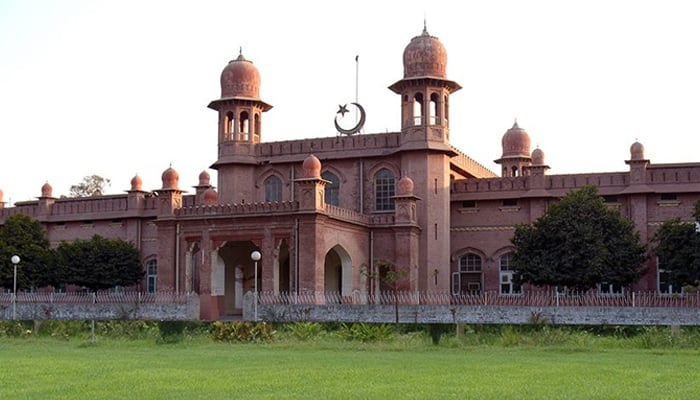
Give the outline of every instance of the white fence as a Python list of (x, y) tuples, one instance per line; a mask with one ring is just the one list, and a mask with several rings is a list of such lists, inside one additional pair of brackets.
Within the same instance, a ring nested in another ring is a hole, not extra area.
[(414, 304), (437, 305), (524, 306), (540, 307), (544, 306), (567, 307), (653, 307), (676, 308), (700, 308), (700, 291), (691, 293), (663, 294), (656, 292), (627, 292), (619, 294), (603, 294), (592, 291), (583, 293), (571, 293), (564, 294), (554, 291), (529, 291), (522, 294), (501, 294), (496, 291), (488, 291), (470, 294), (454, 294), (442, 292), (382, 292), (378, 294), (369, 294), (357, 292), (345, 296), (337, 292), (315, 292), (293, 293), (259, 292), (259, 304), (273, 305), (296, 304), (318, 305), (323, 304)]

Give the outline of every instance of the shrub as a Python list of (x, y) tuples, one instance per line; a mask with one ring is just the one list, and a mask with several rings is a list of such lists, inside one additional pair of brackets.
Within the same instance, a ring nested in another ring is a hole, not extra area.
[(319, 335), (323, 332), (323, 327), (321, 324), (314, 322), (295, 322), (287, 325), (287, 328), (292, 334), (296, 339), (303, 340), (308, 340), (315, 337)]
[(386, 324), (375, 325), (366, 323), (354, 323), (352, 324), (343, 324), (339, 332), (338, 331), (339, 336), (347, 340), (355, 340), (365, 342), (372, 342), (380, 340), (387, 340), (393, 338), (394, 332), (394, 328)]
[(265, 322), (255, 323), (240, 321), (227, 322), (217, 321), (212, 324), (212, 330), (211, 335), (214, 340), (226, 342), (267, 342), (272, 341), (276, 332), (273, 330), (271, 325)]

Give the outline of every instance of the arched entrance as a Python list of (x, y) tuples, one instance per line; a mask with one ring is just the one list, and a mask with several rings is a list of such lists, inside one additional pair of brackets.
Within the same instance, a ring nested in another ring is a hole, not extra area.
[(352, 266), (351, 259), (349, 255), (342, 246), (336, 245), (326, 253), (324, 264), (324, 290), (328, 293), (337, 293), (341, 296), (350, 296), (352, 289)]
[[(251, 259), (250, 255), (252, 251), (258, 249), (252, 241), (230, 241), (225, 243), (217, 249), (216, 254), (212, 286), (220, 289), (219, 295), (223, 297), (223, 306), (221, 310), (224, 315), (241, 315), (243, 306), (243, 296), (246, 292), (254, 290), (255, 284), (254, 280), (255, 274), (254, 267), (254, 263)], [(261, 288), (262, 275), (261, 270), (262, 263), (258, 260), (257, 286), (259, 291)]]
[(276, 272), (275, 280), (276, 284), (274, 290), (279, 293), (291, 293), (292, 291), (291, 285), (290, 264), (290, 259), (289, 246), (286, 240), (282, 239), (276, 251), (278, 257), (274, 260)]

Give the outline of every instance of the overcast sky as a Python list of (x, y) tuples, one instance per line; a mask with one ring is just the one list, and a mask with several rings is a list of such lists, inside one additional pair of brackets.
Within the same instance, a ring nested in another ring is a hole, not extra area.
[(493, 161), (501, 155), (500, 139), (515, 119), (531, 136), (532, 146), (543, 149), (551, 174), (625, 171), (631, 143), (639, 139), (652, 163), (700, 161), (698, 122), (700, 106), (700, 2), (691, 0), (637, 1), (594, 0), (578, 1), (506, 0), (472, 1), (294, 1), (0, 0), (0, 133), (3, 139), (0, 160), (0, 184), (6, 203), (34, 199), (45, 182), (52, 184), (55, 198), (65, 194), (86, 175), (98, 174), (113, 181), (107, 193), (123, 193), (136, 173), (142, 177), (146, 191), (161, 187), (160, 174), (170, 165), (180, 173), (180, 188), (190, 191), (201, 171), (208, 170), (215, 185), (216, 172), (208, 169), (217, 156), (217, 113), (205, 106), (220, 96), (219, 73), (242, 47), (244, 56), (255, 63), (262, 76), (261, 99), (275, 107), (263, 115), (263, 141), (336, 136), (333, 121), (339, 104), (355, 101), (356, 68), (359, 69), (359, 101), (367, 111), (365, 134), (400, 130), (400, 97), (386, 88), (403, 77), (402, 53), (409, 41), (422, 32), (424, 19), (430, 34), (439, 38), (448, 51), (447, 75), (464, 87), (451, 96), (451, 140), (458, 148), (493, 171), (499, 170)]

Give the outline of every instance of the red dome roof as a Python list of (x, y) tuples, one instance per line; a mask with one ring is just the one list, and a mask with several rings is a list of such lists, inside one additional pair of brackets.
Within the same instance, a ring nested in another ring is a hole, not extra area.
[(404, 74), (404, 78), (423, 77), (427, 77), (446, 78), (447, 51), (437, 37), (431, 36), (425, 27), (422, 34), (413, 38), (405, 49), (403, 54)]
[(179, 178), (179, 174), (171, 167), (170, 167), (164, 171), (162, 175), (162, 190), (179, 190), (178, 185)]
[(206, 171), (202, 171), (199, 175), (199, 186), (208, 186), (210, 183), (210, 174)]
[(52, 187), (47, 181), (41, 188), (41, 196), (44, 197), (52, 197)]
[(204, 201), (205, 205), (213, 205), (218, 203), (218, 194), (215, 189), (214, 189), (210, 187), (204, 193)]
[(319, 159), (313, 155), (309, 155), (304, 161), (303, 164), (304, 176), (308, 178), (318, 178), (322, 175), (320, 173), (322, 165)]
[(413, 193), (414, 188), (414, 184), (413, 180), (409, 177), (407, 176), (403, 176), (397, 183), (398, 195), (403, 196), (412, 195)]
[(130, 183), (131, 183), (131, 191), (141, 191), (142, 189), (142, 180), (137, 173), (132, 179)]
[(531, 160), (532, 158), (532, 164), (535, 165), (542, 166), (540, 165), (545, 165), (545, 155), (543, 151), (539, 148), (536, 148), (536, 149), (532, 151)]
[(221, 86), (221, 98), (239, 97), (255, 99), (259, 99), (259, 90), (261, 81), (259, 72), (252, 62), (248, 60), (240, 53), (237, 59), (230, 61), (228, 65), (223, 69), (220, 80)]
[(631, 160), (639, 161), (640, 160), (644, 160), (644, 147), (640, 142), (636, 141), (636, 142), (632, 144), (630, 148), (630, 152)]
[(511, 157), (530, 157), (530, 137), (526, 131), (518, 126), (517, 122), (515, 122), (512, 128), (507, 131), (502, 138), (502, 149), (503, 151), (502, 158)]

